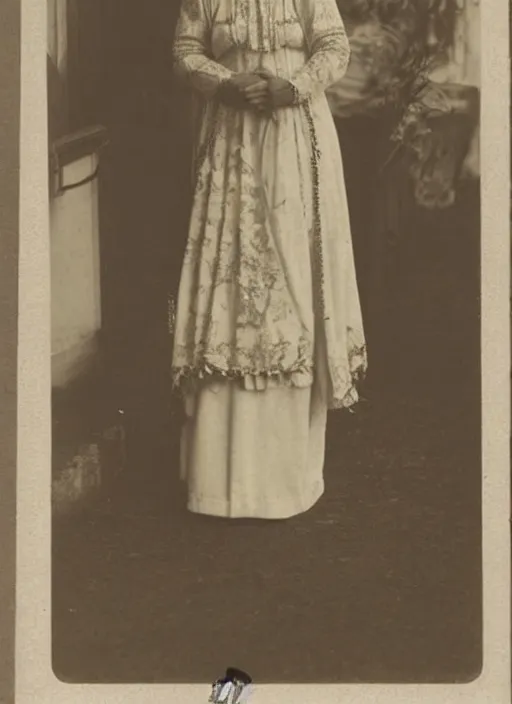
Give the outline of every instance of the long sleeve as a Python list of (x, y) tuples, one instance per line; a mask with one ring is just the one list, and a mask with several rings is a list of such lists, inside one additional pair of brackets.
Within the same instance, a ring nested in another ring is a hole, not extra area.
[(350, 57), (350, 48), (343, 21), (337, 6), (336, 0), (301, 0), (300, 4), (302, 8), (302, 21), (310, 54), (310, 58), (302, 68), (293, 76), (291, 81), (295, 88), (300, 102), (324, 92), (328, 87), (342, 78), (346, 71)]
[(195, 88), (200, 91), (207, 97), (212, 97), (223, 80), (228, 79), (232, 76), (232, 72), (211, 58), (210, 43), (210, 24), (205, 4), (209, 0), (182, 0), (181, 8), (176, 30), (173, 51), (176, 73), (187, 80)]

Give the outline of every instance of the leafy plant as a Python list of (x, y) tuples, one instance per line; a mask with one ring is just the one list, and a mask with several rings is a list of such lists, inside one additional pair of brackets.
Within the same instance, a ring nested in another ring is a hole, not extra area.
[(442, 87), (431, 80), (432, 71), (445, 60), (447, 51), (453, 42), (458, 9), (456, 0), (340, 0), (340, 8), (349, 25), (356, 27), (364, 25), (375, 27), (374, 34), (379, 38), (369, 35), (366, 42), (359, 37), (358, 44), (358, 60), (364, 64), (368, 77), (358, 108), (367, 114), (386, 115), (392, 127), (391, 141), (395, 144), (385, 165), (389, 164), (400, 151), (407, 151), (413, 160), (421, 157), (426, 137), (431, 133), (431, 117), (451, 111), (451, 104)]
[(393, 113), (394, 129), (390, 138), (396, 145), (385, 165), (389, 164), (396, 154), (404, 147), (416, 156), (420, 157), (425, 137), (431, 133), (431, 118), (451, 111), (451, 104), (442, 87), (432, 81), (430, 77), (438, 62), (438, 57), (412, 43), (406, 47), (390, 79), (382, 81), (375, 87), (374, 98), (381, 103), (382, 107)]

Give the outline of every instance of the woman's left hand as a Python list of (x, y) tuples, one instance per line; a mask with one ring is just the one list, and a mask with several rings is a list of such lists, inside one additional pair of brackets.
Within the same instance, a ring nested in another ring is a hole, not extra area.
[(270, 107), (275, 108), (282, 108), (292, 106), (295, 102), (295, 92), (291, 83), (284, 79), (277, 77), (272, 77), (268, 79), (268, 96), (270, 103)]
[(289, 81), (275, 76), (267, 75), (261, 76), (265, 78), (265, 85), (257, 84), (249, 86), (244, 91), (247, 99), (256, 107), (260, 109), (271, 109), (289, 107), (295, 103), (295, 93), (293, 87)]

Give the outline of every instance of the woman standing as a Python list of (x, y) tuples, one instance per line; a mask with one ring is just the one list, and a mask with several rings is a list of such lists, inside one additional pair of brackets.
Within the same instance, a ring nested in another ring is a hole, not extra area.
[(348, 407), (357, 401), (356, 380), (366, 370), (366, 352), (356, 280), (342, 164), (336, 129), (323, 91), (344, 75), (349, 59), (349, 44), (335, 0), (183, 0), (174, 47), (176, 70), (189, 81), (197, 98), (193, 205), (178, 298), (173, 359), (173, 380), (183, 391), (187, 418), (182, 437), (182, 475), (188, 484), (188, 508), (194, 512), (224, 517), (287, 518), (310, 509), (324, 492), (323, 473), (327, 409)]

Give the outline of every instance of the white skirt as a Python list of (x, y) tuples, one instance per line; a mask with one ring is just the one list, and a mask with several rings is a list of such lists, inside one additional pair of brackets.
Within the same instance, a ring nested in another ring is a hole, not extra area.
[(181, 446), (181, 476), (188, 484), (188, 507), (191, 512), (221, 517), (240, 518), (282, 519), (308, 511), (325, 491), (323, 475), (327, 410), (325, 357), (318, 354), (314, 385), (304, 388), (280, 386), (262, 391), (249, 390), (232, 381), (210, 383), (186, 398), (186, 422), (183, 430)]

